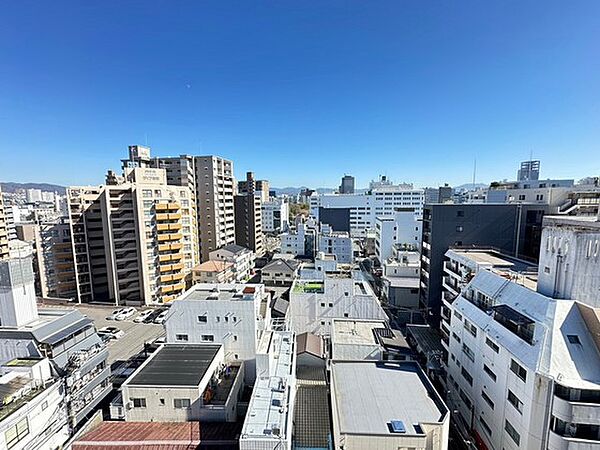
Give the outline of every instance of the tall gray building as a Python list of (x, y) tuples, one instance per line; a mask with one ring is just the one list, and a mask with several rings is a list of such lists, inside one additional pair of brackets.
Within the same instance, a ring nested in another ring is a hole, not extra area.
[(522, 162), (517, 174), (517, 181), (531, 181), (539, 179), (540, 165), (540, 160), (530, 160)]
[[(234, 204), (235, 214), (235, 243), (243, 247), (250, 249), (257, 255), (264, 254), (262, 221), (263, 185), (262, 183), (266, 183), (267, 191), (268, 196), (268, 182), (264, 180), (255, 180), (252, 172), (247, 172), (246, 180), (238, 182), (238, 195), (235, 196)], [(261, 183), (259, 190), (257, 186), (257, 183)]]
[(342, 194), (354, 194), (355, 190), (355, 178), (352, 176), (348, 175), (344, 175), (344, 177), (342, 177), (341, 184), (339, 188), (339, 193)]

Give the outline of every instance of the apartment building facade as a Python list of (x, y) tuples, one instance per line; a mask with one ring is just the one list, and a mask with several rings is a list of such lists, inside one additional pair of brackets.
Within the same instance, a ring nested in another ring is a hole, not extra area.
[(289, 226), (289, 204), (286, 198), (272, 198), (262, 203), (262, 224), (263, 232), (267, 233), (284, 232), (288, 230)]
[(442, 341), (448, 352), (444, 357), (447, 370), (448, 405), (457, 411), (456, 417), (459, 427), (481, 447), (495, 450), (524, 448), (534, 450), (557, 449), (600, 448), (600, 362), (597, 331), (599, 310), (572, 300), (556, 300), (536, 292), (534, 277), (524, 276), (515, 260), (502, 258), (491, 252), (449, 253), (448, 276), (458, 281), (458, 296), (453, 289), (447, 289), (446, 312), (442, 321), (446, 330)]
[(139, 146), (129, 146), (129, 159), (123, 161), (123, 168), (134, 167), (152, 167), (166, 170), (166, 184), (188, 187), (192, 193), (192, 200), (195, 201), (196, 217), (202, 219), (197, 222), (200, 263), (208, 260), (210, 252), (225, 245), (233, 244), (235, 240), (234, 197), (235, 190), (233, 174), (233, 165), (232, 161), (216, 156), (202, 156), (182, 155), (174, 157), (150, 157), (150, 148)]
[(258, 256), (264, 255), (264, 248), (262, 222), (262, 204), (261, 197), (256, 194), (243, 194), (234, 196), (235, 222), (235, 243), (251, 250)]
[(110, 173), (107, 178), (108, 184), (97, 187), (72, 187), (68, 189), (71, 230), (77, 289), (78, 302), (101, 301), (118, 304), (157, 304), (170, 302), (185, 290), (185, 277), (197, 263), (197, 250), (196, 218), (191, 192), (187, 187), (166, 185), (166, 172), (162, 169), (140, 168), (127, 169), (124, 177), (117, 177)]
[(9, 249), (8, 246), (8, 224), (6, 219), (4, 202), (2, 192), (0, 187), (0, 260), (8, 256)]
[(420, 305), (427, 313), (427, 320), (436, 327), (439, 323), (442, 294), (442, 281), (444, 256), (449, 247), (462, 247), (485, 246), (494, 247), (511, 255), (536, 260), (539, 253), (543, 216), (548, 208), (544, 205), (490, 204), (431, 204), (424, 207), (421, 259)]

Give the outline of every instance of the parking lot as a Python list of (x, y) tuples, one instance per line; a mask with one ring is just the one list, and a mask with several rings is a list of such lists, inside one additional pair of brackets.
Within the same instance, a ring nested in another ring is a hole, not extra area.
[[(111, 340), (108, 345), (109, 351), (108, 363), (113, 365), (114, 362), (127, 360), (132, 356), (143, 350), (144, 343), (152, 341), (158, 337), (164, 335), (164, 325), (140, 323), (134, 323), (133, 320), (137, 314), (126, 320), (122, 321), (106, 320), (106, 317), (110, 315), (112, 311), (119, 308), (100, 306), (82, 305), (77, 307), (81, 312), (93, 320), (97, 329), (107, 326), (115, 326), (124, 332), (124, 336), (116, 340)], [(142, 311), (141, 307), (138, 312)]]

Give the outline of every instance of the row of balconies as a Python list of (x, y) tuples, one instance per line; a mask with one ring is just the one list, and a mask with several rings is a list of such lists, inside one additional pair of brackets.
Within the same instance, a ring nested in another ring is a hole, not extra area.
[(179, 204), (175, 202), (170, 202), (172, 203), (157, 203), (155, 206), (155, 210), (158, 211), (175, 211), (180, 209), (180, 205)]
[(183, 244), (179, 243), (175, 243), (171, 244), (160, 244), (158, 247), (159, 252), (168, 251), (174, 251), (181, 250), (183, 246)]
[(180, 230), (183, 226), (179, 223), (162, 223), (157, 225), (157, 230), (160, 231), (169, 231), (167, 230), (175, 231)]
[(179, 220), (181, 219), (182, 215), (179, 213), (160, 213), (156, 214), (156, 220), (158, 221)]
[(164, 294), (179, 292), (184, 290), (185, 288), (185, 284), (181, 283), (177, 283), (179, 284), (176, 284), (161, 286), (161, 293)]
[(159, 255), (159, 259), (160, 263), (162, 263), (172, 261), (179, 261), (182, 259), (183, 255), (179, 253), (175, 253), (171, 254)]
[(184, 264), (182, 263), (177, 263), (179, 264), (161, 265), (160, 265), (159, 269), (161, 273), (172, 272), (180, 271), (184, 268)]
[(178, 241), (182, 239), (183, 235), (180, 233), (169, 233), (167, 234), (159, 234), (157, 238), (159, 242), (174, 241)]

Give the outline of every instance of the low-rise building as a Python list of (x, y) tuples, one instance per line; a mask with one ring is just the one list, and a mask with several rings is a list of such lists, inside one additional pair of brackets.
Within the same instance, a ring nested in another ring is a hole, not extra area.
[(209, 343), (222, 344), (224, 348), (224, 359), (226, 363), (244, 361), (246, 382), (252, 383), (256, 375), (256, 351), (260, 337), (270, 318), (269, 297), (262, 284), (195, 284), (173, 303), (166, 318), (165, 325), (167, 343), (187, 344)]
[(166, 344), (154, 352), (131, 376), (121, 387), (124, 417), (126, 421), (139, 422), (179, 422), (188, 421), (221, 422), (233, 422), (237, 420), (237, 404), (243, 384), (243, 361), (232, 364), (225, 364), (223, 345), (218, 344)]
[(397, 309), (394, 310), (400, 312), (408, 310), (415, 310), (419, 308), (420, 266), (420, 254), (414, 250), (398, 250), (394, 256), (389, 259), (384, 261), (382, 265), (382, 291), (383, 297), (389, 305)]
[(333, 319), (331, 327), (331, 360), (413, 360), (411, 350), (404, 337), (400, 331), (391, 329), (387, 321), (379, 320), (365, 320)]
[(191, 274), (191, 283), (192, 285), (200, 283), (230, 283), (235, 281), (235, 276), (233, 270), (234, 267), (233, 263), (217, 260), (209, 260), (193, 268)]
[(291, 286), (294, 281), (298, 276), (300, 265), (299, 261), (292, 259), (274, 259), (261, 269), (261, 280), (264, 284), (274, 286)]
[(227, 262), (233, 264), (233, 271), (236, 282), (243, 282), (250, 278), (252, 270), (254, 266), (255, 255), (251, 250), (236, 244), (230, 244), (210, 252), (209, 256), (209, 260), (215, 260)]
[(288, 315), (292, 329), (297, 333), (310, 332), (316, 334), (325, 335), (329, 334), (332, 320), (336, 318), (387, 320), (387, 316), (371, 287), (359, 270), (351, 270), (342, 272), (326, 272), (323, 278), (315, 279), (297, 279), (291, 287)]
[(291, 450), (292, 446), (293, 419), (296, 394), (296, 357), (294, 349), (295, 335), (292, 331), (287, 330), (283, 322), (272, 323), (262, 336), (257, 353), (257, 377), (244, 422), (240, 439), (240, 450), (273, 450), (286, 449)]
[(393, 450), (409, 448), (432, 450), (448, 450), (450, 412), (416, 362), (364, 361), (333, 361), (331, 363), (331, 397), (333, 432), (333, 448), (338, 450), (373, 449)]
[(419, 249), (421, 241), (421, 227), (422, 221), (415, 214), (414, 208), (398, 208), (393, 215), (382, 216), (378, 216), (375, 221), (375, 231), (376, 237), (375, 241), (376, 251), (376, 255), (381, 263), (392, 256), (392, 250), (394, 246), (400, 245), (412, 246)]

